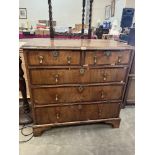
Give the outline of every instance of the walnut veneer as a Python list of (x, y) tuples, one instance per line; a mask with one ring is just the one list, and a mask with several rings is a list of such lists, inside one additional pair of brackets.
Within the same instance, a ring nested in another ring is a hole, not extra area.
[(69, 125), (102, 122), (112, 124), (113, 127), (119, 127), (120, 120), (119, 115), (126, 85), (127, 78), (133, 57), (133, 47), (126, 45), (126, 44), (110, 40), (61, 40), (39, 39), (34, 39), (22, 47), (26, 66), (31, 99), (33, 111), (34, 127), (33, 125), (34, 136), (39, 136), (44, 131), (54, 126)]

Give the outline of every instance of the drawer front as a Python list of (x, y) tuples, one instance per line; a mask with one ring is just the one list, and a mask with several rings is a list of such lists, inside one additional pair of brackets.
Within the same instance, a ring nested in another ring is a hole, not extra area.
[(52, 107), (42, 108), (38, 108), (35, 110), (36, 122), (39, 124), (58, 123), (56, 122), (67, 122), (78, 121), (78, 107), (76, 106), (64, 106), (62, 107)]
[(115, 51), (111, 52), (107, 51), (96, 51), (98, 52), (92, 51), (93, 52), (89, 51), (91, 52), (86, 52), (85, 64), (96, 65), (111, 65), (111, 64), (115, 65), (118, 64), (116, 65), (121, 64), (128, 64), (129, 62), (130, 55), (130, 51)]
[(61, 69), (55, 70), (57, 69), (34, 69), (30, 70), (31, 82), (33, 84), (53, 84), (53, 85), (57, 84), (61, 84), (78, 83), (92, 83), (111, 82), (115, 81), (117, 82), (124, 81), (126, 72), (126, 69), (122, 68), (118, 68), (114, 69), (115, 68), (107, 69), (93, 69), (93, 68), (88, 70), (83, 68), (79, 69), (70, 69), (72, 70), (66, 69)]
[(61, 103), (80, 102), (83, 101), (87, 101), (112, 100), (116, 100), (121, 99), (122, 94), (122, 90), (123, 86), (122, 85), (118, 85), (114, 86), (115, 85), (103, 86), (82, 86), (82, 85), (78, 87), (77, 86), (73, 87), (67, 87), (49, 88), (42, 88), (32, 89), (33, 97), (34, 101), (36, 104), (40, 104)]
[(40, 51), (36, 52), (32, 51), (27, 53), (28, 57), (28, 64), (31, 65), (79, 65), (80, 63), (80, 52), (78, 51), (48, 51), (50, 52), (46, 51)]
[(119, 116), (119, 104), (117, 103), (108, 103), (106, 104), (90, 104), (84, 105), (78, 104), (80, 105), (64, 106), (54, 107), (38, 108), (35, 110), (36, 122), (38, 124), (46, 124), (55, 123), (72, 122), (79, 121), (92, 120), (108, 118), (115, 118)]
[(111, 104), (98, 104), (99, 112), (99, 117), (100, 119), (109, 118), (114, 118), (119, 117), (120, 108), (120, 104), (113, 103)]

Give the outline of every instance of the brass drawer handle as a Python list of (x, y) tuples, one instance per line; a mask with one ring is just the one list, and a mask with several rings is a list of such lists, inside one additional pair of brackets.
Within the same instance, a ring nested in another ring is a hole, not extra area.
[(105, 92), (103, 90), (101, 93), (101, 99), (104, 99), (105, 97)]
[(78, 109), (81, 110), (82, 109), (82, 105), (78, 105)]
[(103, 115), (102, 114), (102, 110), (100, 108), (99, 110), (99, 116)]
[(67, 58), (67, 62), (70, 66), (71, 62), (71, 56), (68, 56)]
[(44, 57), (43, 56), (39, 56), (39, 63), (42, 64), (43, 62)]
[(118, 58), (117, 62), (120, 63), (121, 63), (122, 59), (122, 56), (118, 56)]
[(78, 89), (79, 93), (83, 92), (84, 88), (83, 86), (79, 86)]
[(58, 112), (56, 115), (57, 120), (58, 119), (60, 118), (60, 114)]
[(60, 74), (56, 74), (55, 77), (55, 82), (58, 83), (59, 75)]
[(85, 71), (85, 69), (84, 68), (80, 68), (80, 74), (83, 75), (84, 75)]
[(55, 100), (56, 101), (60, 100), (58, 99), (58, 95), (56, 93)]
[(106, 81), (107, 79), (107, 73), (103, 72), (103, 80)]
[(94, 65), (96, 65), (97, 61), (97, 56), (94, 56)]

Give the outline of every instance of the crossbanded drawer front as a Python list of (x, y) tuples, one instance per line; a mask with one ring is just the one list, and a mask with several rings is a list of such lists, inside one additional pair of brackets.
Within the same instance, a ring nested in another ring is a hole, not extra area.
[(31, 65), (43, 65), (41, 66), (46, 65), (79, 65), (80, 63), (80, 52), (78, 51), (32, 51), (27, 53), (28, 57), (28, 64)]
[(119, 104), (117, 103), (107, 103), (105, 104), (94, 104), (80, 105), (82, 104), (77, 105), (67, 106), (51, 107), (37, 108), (35, 109), (36, 123), (39, 124), (44, 124), (57, 123), (72, 122), (79, 121), (94, 120), (108, 118), (115, 118), (119, 116)]
[(117, 82), (124, 81), (126, 72), (126, 69), (124, 68), (120, 68), (102, 69), (94, 69), (92, 68), (88, 70), (86, 68), (83, 68), (79, 69), (39, 69), (32, 69), (30, 70), (31, 84), (54, 84), (52, 85), (60, 84), (85, 83), (95, 83), (108, 82), (112, 82), (116, 81)]
[(38, 88), (32, 89), (33, 99), (34, 99), (34, 103), (39, 105), (40, 104), (53, 104), (58, 103), (56, 104), (63, 103), (77, 102), (86, 101), (93, 101), (112, 100), (120, 100), (122, 95), (122, 91), (123, 85), (116, 85), (98, 86), (84, 86), (80, 85), (82, 86), (67, 87), (49, 88)]
[(86, 52), (85, 63), (85, 64), (96, 65), (112, 65), (127, 64), (129, 63), (130, 55), (130, 51), (89, 51), (91, 52)]

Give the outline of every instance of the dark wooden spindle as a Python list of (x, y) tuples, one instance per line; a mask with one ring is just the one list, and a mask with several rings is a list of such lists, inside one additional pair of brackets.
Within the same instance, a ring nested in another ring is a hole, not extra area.
[(83, 0), (82, 11), (82, 28), (81, 32), (82, 34), (81, 38), (84, 38), (84, 25), (85, 11), (85, 0)]
[(49, 18), (50, 32), (50, 38), (54, 38), (54, 32), (53, 25), (52, 12), (52, 7), (51, 0), (48, 0), (49, 10)]
[(89, 18), (89, 22), (88, 35), (88, 39), (91, 39), (91, 35), (92, 31), (91, 27), (92, 17), (92, 6), (93, 0), (90, 0), (90, 5)]

